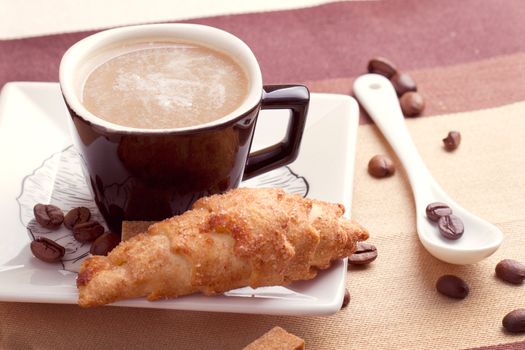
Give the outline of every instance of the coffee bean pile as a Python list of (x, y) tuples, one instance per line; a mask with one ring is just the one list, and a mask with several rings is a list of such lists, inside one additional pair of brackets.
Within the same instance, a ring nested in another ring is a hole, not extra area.
[(401, 109), (403, 113), (406, 117), (415, 117), (421, 114), (426, 106), (422, 95), (417, 92), (417, 85), (411, 76), (398, 70), (395, 64), (383, 57), (375, 57), (370, 60), (368, 64), (368, 72), (382, 75), (390, 80), (399, 98)]
[[(120, 239), (114, 233), (106, 232), (103, 226), (97, 221), (91, 219), (91, 214), (89, 209), (85, 207), (78, 207), (71, 209), (65, 216), (61, 209), (51, 204), (39, 204), (34, 205), (34, 210), (35, 221), (44, 228), (55, 230), (59, 228), (63, 223), (65, 227), (72, 231), (73, 237), (78, 241), (83, 243), (88, 242), (92, 242), (90, 249), (90, 253), (94, 255), (106, 255), (119, 243)], [(30, 243), (30, 248), (34, 256), (43, 261), (51, 263), (58, 262), (62, 259), (65, 254), (65, 248), (56, 242), (45, 237), (38, 237)]]

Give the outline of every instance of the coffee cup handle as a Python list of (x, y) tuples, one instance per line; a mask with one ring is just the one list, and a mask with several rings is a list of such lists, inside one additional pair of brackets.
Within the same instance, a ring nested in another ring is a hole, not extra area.
[(305, 86), (299, 85), (267, 85), (263, 87), (263, 96), (261, 102), (261, 109), (287, 109), (291, 110), (291, 115), (285, 136), (280, 142), (249, 154), (244, 171), (243, 180), (245, 180), (292, 162), (297, 158), (305, 125), (310, 98), (309, 91)]

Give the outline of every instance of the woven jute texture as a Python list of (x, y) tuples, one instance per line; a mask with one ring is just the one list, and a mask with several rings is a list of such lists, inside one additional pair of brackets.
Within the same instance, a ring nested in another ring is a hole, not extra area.
[[(468, 266), (456, 266), (443, 263), (429, 255), (419, 242), (415, 230), (414, 203), (405, 173), (400, 166), (393, 177), (382, 179), (371, 178), (366, 171), (368, 160), (377, 153), (394, 155), (374, 125), (361, 125), (358, 132), (352, 216), (370, 230), (372, 243), (378, 247), (379, 257), (368, 267), (349, 270), (347, 283), (352, 298), (348, 307), (329, 317), (285, 317), (107, 307), (85, 310), (76, 306), (15, 303), (0, 303), (0, 348), (68, 349), (73, 348), (240, 349), (276, 325), (304, 339), (307, 349), (462, 349), (505, 343), (517, 343), (503, 348), (516, 349), (525, 348), (525, 336), (506, 334), (501, 327), (501, 321), (505, 314), (517, 307), (525, 307), (525, 286), (513, 286), (497, 280), (494, 275), (494, 267), (500, 259), (509, 258), (525, 261), (525, 101), (493, 109), (407, 120), (409, 129), (420, 152), (428, 167), (445, 190), (461, 204), (501, 228), (505, 236), (504, 243), (494, 255), (479, 263)], [(462, 277), (471, 287), (470, 296), (460, 301), (447, 299), (435, 291), (435, 282), (441, 275), (451, 273)], [(462, 143), (456, 151), (451, 153), (444, 151), (441, 140), (451, 129), (462, 132)]]
[[(352, 215), (371, 230), (371, 241), (378, 246), (379, 258), (368, 269), (350, 271), (348, 284), (353, 298), (349, 308), (339, 313), (353, 334), (363, 336), (347, 339), (341, 348), (375, 348), (404, 349), (455, 349), (525, 340), (505, 333), (501, 330), (501, 321), (506, 313), (518, 307), (525, 307), (525, 286), (513, 286), (497, 280), (494, 274), (495, 265), (503, 258), (512, 258), (525, 262), (525, 138), (525, 103), (521, 102), (503, 107), (443, 116), (407, 120), (408, 127), (416, 145), (428, 168), (445, 190), (463, 206), (498, 226), (504, 232), (505, 240), (500, 249), (491, 257), (479, 263), (468, 266), (456, 266), (444, 263), (431, 256), (418, 241), (415, 225), (415, 206), (406, 175), (402, 169), (390, 178), (377, 180), (366, 173), (367, 162), (374, 154), (381, 153), (395, 156), (374, 125), (360, 126), (359, 133)], [(442, 274), (455, 274), (463, 278), (471, 287), (470, 295), (463, 301), (450, 300), (435, 292), (435, 282)], [(462, 133), (462, 143), (456, 151), (449, 153), (444, 150), (442, 140), (451, 129)]]

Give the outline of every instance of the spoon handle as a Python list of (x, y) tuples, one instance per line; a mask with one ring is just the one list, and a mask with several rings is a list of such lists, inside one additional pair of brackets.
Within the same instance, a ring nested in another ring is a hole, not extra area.
[(404, 117), (402, 113), (396, 93), (390, 81), (386, 78), (380, 75), (374, 74), (365, 74), (356, 79), (353, 86), (354, 93), (361, 104), (375, 123), (391, 146), (403, 165), (408, 176), (416, 202), (418, 197), (427, 199), (432, 187), (438, 185), (432, 178), (421, 157), (417, 151), (404, 121)]

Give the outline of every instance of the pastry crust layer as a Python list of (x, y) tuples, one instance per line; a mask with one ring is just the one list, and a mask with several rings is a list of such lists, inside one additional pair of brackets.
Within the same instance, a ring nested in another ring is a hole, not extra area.
[(202, 198), (195, 203), (192, 209), (183, 214), (152, 225), (147, 231), (119, 244), (108, 256), (93, 256), (83, 262), (77, 280), (79, 292), (78, 305), (85, 307), (97, 306), (128, 298), (146, 296), (150, 300), (179, 296), (200, 292), (210, 295), (245, 286), (257, 287), (275, 285), (286, 285), (297, 280), (307, 280), (315, 277), (318, 270), (328, 268), (333, 260), (348, 256), (355, 251), (357, 242), (368, 238), (368, 232), (356, 223), (343, 217), (344, 206), (287, 194), (281, 189), (257, 189), (239, 188), (223, 194)]

